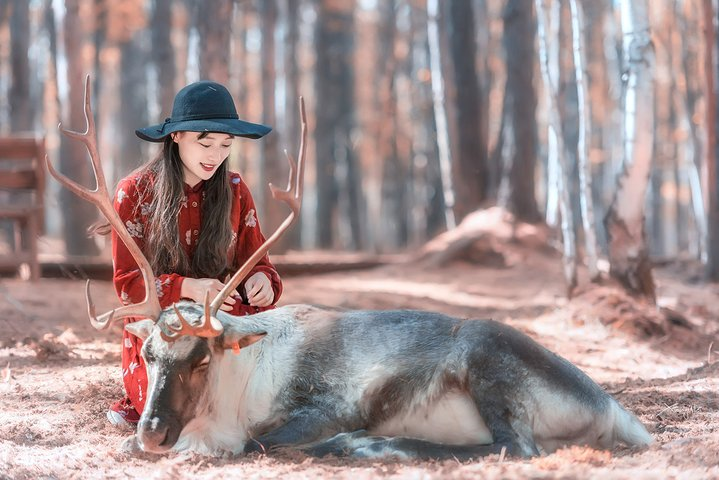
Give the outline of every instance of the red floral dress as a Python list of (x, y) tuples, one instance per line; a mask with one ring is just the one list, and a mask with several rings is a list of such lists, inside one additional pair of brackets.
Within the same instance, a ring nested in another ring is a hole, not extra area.
[[(231, 172), (227, 175), (232, 191), (231, 223), (234, 234), (228, 257), (230, 264), (237, 268), (249, 258), (265, 240), (257, 219), (255, 205), (248, 187), (237, 173)], [(133, 174), (119, 182), (114, 201), (114, 207), (125, 224), (128, 231), (143, 252), (145, 245), (144, 231), (152, 198), (152, 174)], [(131, 422), (136, 422), (143, 410), (147, 393), (147, 377), (144, 362), (140, 354), (142, 343), (141, 339), (123, 330), (122, 351), (122, 372), (127, 398), (110, 407)], [(137, 265), (127, 248), (113, 230), (112, 237), (112, 252), (114, 264), (114, 287), (123, 304), (142, 302), (145, 296), (144, 281)], [(192, 258), (198, 242), (202, 219), (202, 205), (204, 197), (204, 181), (193, 187), (185, 186), (185, 193), (179, 215), (178, 226), (181, 242), (189, 258)], [(175, 273), (156, 273), (155, 282), (161, 307), (165, 308), (182, 299), (180, 293), (184, 277)], [(273, 304), (279, 299), (283, 286), (277, 272), (266, 254), (251, 271), (247, 278), (257, 272), (264, 272), (270, 279), (274, 294)], [(276, 307), (254, 307), (238, 301), (229, 313), (233, 315), (247, 315)], [(244, 281), (237, 290), (244, 292)], [(126, 323), (138, 320), (129, 317)]]

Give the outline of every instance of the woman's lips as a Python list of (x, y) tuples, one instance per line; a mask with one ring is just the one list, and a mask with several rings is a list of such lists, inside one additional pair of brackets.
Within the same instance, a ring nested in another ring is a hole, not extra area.
[(201, 166), (204, 170), (209, 172), (215, 169), (216, 167), (215, 165), (200, 163)]

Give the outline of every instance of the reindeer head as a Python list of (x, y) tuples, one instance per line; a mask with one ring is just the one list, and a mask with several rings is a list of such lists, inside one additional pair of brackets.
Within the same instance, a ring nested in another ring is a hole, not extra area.
[[(217, 366), (229, 348), (236, 352), (262, 339), (267, 333), (260, 331), (242, 331), (242, 322), (231, 322), (231, 327), (225, 328), (218, 318), (206, 316), (207, 310), (192, 302), (181, 302), (170, 309), (165, 309), (156, 323), (150, 319), (127, 324), (124, 329), (143, 339), (142, 355), (146, 364), (148, 376), (148, 398), (137, 429), (137, 439), (140, 446), (145, 452), (162, 453), (171, 449), (188, 423), (198, 416), (209, 413), (212, 389), (220, 388), (219, 382), (234, 380), (217, 378)], [(227, 316), (224, 312), (219, 312), (220, 319)]]
[(105, 329), (115, 320), (130, 317), (142, 317), (147, 319), (125, 325), (127, 330), (145, 341), (142, 352), (147, 367), (149, 381), (146, 404), (138, 428), (138, 439), (145, 451), (162, 452), (171, 449), (183, 429), (201, 407), (200, 399), (207, 397), (208, 377), (214, 357), (221, 355), (228, 347), (236, 350), (260, 340), (265, 332), (238, 332), (236, 326), (228, 333), (216, 316), (233, 318), (219, 309), (225, 299), (233, 292), (259, 260), (266, 255), (270, 248), (298, 217), (301, 204), (306, 138), (306, 119), (303, 101), (300, 97), (301, 135), (300, 150), (297, 165), (289, 155), (290, 173), (288, 186), (285, 191), (270, 185), (273, 198), (286, 202), (292, 211), (278, 228), (237, 271), (212, 301), (206, 296), (204, 307), (192, 302), (182, 302), (162, 310), (155, 287), (155, 279), (150, 264), (129, 233), (110, 200), (98, 152), (94, 121), (90, 104), (90, 79), (87, 75), (85, 85), (84, 110), (87, 130), (83, 133), (61, 129), (64, 134), (85, 144), (89, 153), (97, 185), (95, 190), (89, 190), (56, 171), (46, 156), (45, 162), (49, 171), (61, 184), (98, 207), (126, 246), (139, 266), (145, 286), (145, 300), (138, 304), (127, 305), (97, 316), (90, 294), (89, 281), (86, 286), (86, 296), (90, 321), (95, 328)]

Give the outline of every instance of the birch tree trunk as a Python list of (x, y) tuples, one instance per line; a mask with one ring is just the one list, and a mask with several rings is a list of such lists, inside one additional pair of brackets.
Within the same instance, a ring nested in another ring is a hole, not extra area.
[(445, 220), (447, 229), (453, 229), (456, 225), (454, 210), (455, 198), (451, 175), (451, 168), (452, 162), (450, 146), (450, 135), (447, 115), (445, 107), (445, 91), (442, 67), (441, 46), (439, 28), (439, 0), (427, 0), (428, 24), (428, 39), (430, 55), (431, 83), (432, 87), (435, 121), (437, 132), (437, 140), (445, 207)]
[[(549, 186), (550, 189), (555, 188), (559, 191), (558, 199), (561, 221), (561, 227), (563, 243), (563, 269), (569, 297), (577, 284), (576, 242), (573, 215), (570, 202), (569, 177), (561, 118), (559, 114), (558, 88), (550, 72), (549, 53), (549, 45), (547, 36), (549, 21), (549, 12), (552, 7), (551, 0), (535, 0), (537, 15), (540, 66), (544, 84), (545, 99), (549, 113), (548, 139), (550, 155), (556, 155), (558, 168), (558, 173), (555, 184)], [(555, 36), (552, 41), (559, 42), (559, 37)]]
[(591, 113), (588, 95), (589, 90), (586, 75), (586, 50), (584, 42), (584, 14), (580, 3), (576, 0), (570, 0), (570, 7), (572, 14), (573, 49), (578, 101), (579, 119), (578, 161), (579, 165), (580, 195), (580, 205), (582, 216), (584, 235), (586, 259), (591, 281), (595, 282), (599, 280), (600, 275), (597, 265), (597, 245), (595, 231), (595, 218), (592, 191), (591, 164), (589, 158), (591, 138)]
[(623, 34), (623, 56), (625, 73), (627, 80), (623, 111), (624, 115), (624, 148), (623, 169), (618, 178), (616, 191), (604, 221), (609, 243), (610, 276), (620, 282), (629, 293), (643, 296), (655, 302), (655, 290), (650, 261), (647, 251), (644, 224), (645, 217), (644, 206), (653, 151), (653, 130), (648, 127), (654, 125), (653, 96), (654, 48), (651, 39), (647, 0), (621, 0), (621, 23)]

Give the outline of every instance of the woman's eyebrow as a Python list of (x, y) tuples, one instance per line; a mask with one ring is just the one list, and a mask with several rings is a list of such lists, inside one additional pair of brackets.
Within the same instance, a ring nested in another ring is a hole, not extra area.
[[(209, 134), (202, 138), (206, 138), (210, 140), (214, 140), (219, 139), (212, 134)], [(221, 140), (231, 140), (235, 138), (233, 136), (228, 134), (225, 138), (221, 138)]]

